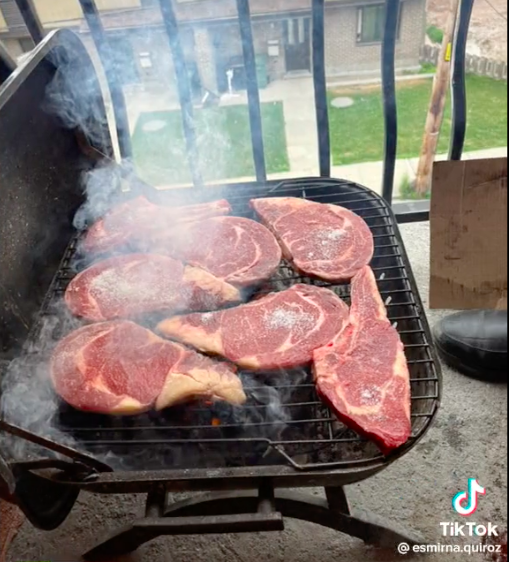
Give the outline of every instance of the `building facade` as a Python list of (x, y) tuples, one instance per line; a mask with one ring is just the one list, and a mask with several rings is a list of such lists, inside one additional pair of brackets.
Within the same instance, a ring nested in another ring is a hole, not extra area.
[[(197, 94), (205, 89), (221, 93), (231, 88), (242, 89), (245, 83), (241, 42), (236, 13), (236, 0), (176, 0), (176, 8), (181, 27), (182, 42), (193, 88)], [(126, 85), (147, 84), (166, 89), (175, 87), (172, 59), (157, 0), (96, 0), (112, 46), (112, 59)], [(312, 26), (310, 0), (252, 0), (253, 31), (260, 85), (264, 87), (272, 81), (311, 72), (312, 48)], [(326, 69), (328, 77), (376, 75), (380, 73), (380, 53), (385, 11), (383, 0), (326, 0)], [(425, 0), (402, 0), (398, 32), (397, 67), (401, 71), (419, 67), (420, 50), (425, 38)], [(77, 0), (33, 0), (42, 23), (47, 31), (64, 26), (77, 30), (93, 52), (92, 42)], [(33, 48), (14, 0), (0, 0), (0, 38), (15, 57)]]

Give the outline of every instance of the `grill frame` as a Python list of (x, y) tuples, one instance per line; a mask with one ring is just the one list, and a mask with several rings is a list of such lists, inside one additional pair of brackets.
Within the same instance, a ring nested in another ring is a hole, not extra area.
[[(224, 196), (233, 204), (234, 214), (238, 214), (238, 200), (247, 200), (257, 196), (297, 196), (298, 191), (309, 196), (310, 191), (323, 202), (335, 197), (334, 189), (347, 189), (360, 197), (360, 202), (367, 198), (379, 207), (381, 215), (373, 220), (381, 220), (390, 227), (393, 240), (390, 246), (397, 249), (399, 265), (391, 268), (403, 270), (403, 281), (409, 287), (404, 291), (411, 294), (419, 333), (423, 338), (422, 346), (428, 356), (427, 363), (433, 376), (420, 379), (427, 385), (432, 383), (434, 387), (433, 395), (428, 399), (432, 407), (427, 416), (420, 411), (415, 411), (417, 421), (424, 420), (416, 436), (409, 443), (389, 457), (378, 456), (353, 462), (315, 463), (305, 466), (287, 459), (278, 465), (244, 466), (235, 467), (181, 468), (147, 471), (117, 470), (107, 474), (95, 465), (93, 473), (79, 477), (66, 475), (66, 482), (70, 478), (78, 487), (101, 493), (147, 492), (156, 482), (164, 482), (168, 489), (208, 491), (245, 488), (256, 484), (260, 478), (270, 478), (274, 480), (276, 487), (313, 486), (333, 483), (343, 485), (361, 481), (379, 472), (406, 454), (425, 436), (440, 406), (442, 387), (441, 369), (432, 342), (432, 338), (415, 280), (393, 212), (381, 197), (361, 186), (347, 181), (318, 178), (307, 178), (297, 180), (228, 186), (218, 191), (213, 188), (205, 190), (176, 190), (152, 193), (151, 198), (164, 205), (172, 202), (187, 203), (217, 199)], [(50, 305), (63, 268), (70, 257), (66, 255), (51, 287), (41, 312)], [(52, 476), (58, 479), (65, 477), (61, 474)], [(398, 316), (400, 322), (406, 321)]]

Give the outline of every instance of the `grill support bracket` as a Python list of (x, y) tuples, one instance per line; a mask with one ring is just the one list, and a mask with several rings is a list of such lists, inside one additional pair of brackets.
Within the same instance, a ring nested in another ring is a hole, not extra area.
[(84, 555), (85, 560), (94, 562), (132, 553), (144, 544), (161, 536), (284, 531), (284, 518), (291, 518), (316, 524), (335, 530), (361, 540), (367, 544), (382, 548), (395, 548), (403, 541), (411, 546), (427, 543), (423, 537), (414, 535), (367, 511), (351, 511), (344, 487), (325, 488), (325, 498), (289, 491), (274, 491), (270, 481), (263, 481), (258, 490), (217, 493), (202, 495), (173, 504), (161, 511), (162, 501), (166, 502), (167, 494), (161, 489), (149, 494), (147, 498), (147, 516), (123, 528)]

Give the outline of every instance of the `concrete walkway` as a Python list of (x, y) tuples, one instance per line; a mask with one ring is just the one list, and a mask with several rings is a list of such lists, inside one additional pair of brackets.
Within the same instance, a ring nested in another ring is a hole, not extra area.
[[(300, 76), (270, 83), (268, 87), (260, 91), (261, 103), (283, 102), (288, 155), (290, 163), (290, 172), (270, 175), (270, 179), (286, 179), (298, 177), (319, 176), (318, 145), (314, 90), (312, 78), (308, 76)], [(179, 109), (178, 103), (166, 95), (153, 93), (148, 90), (126, 92), (130, 126), (133, 131), (141, 113), (156, 111), (170, 111)], [(377, 192), (381, 192), (383, 169), (383, 161), (341, 166), (333, 166), (332, 177), (349, 180), (370, 188)], [(396, 199), (400, 196), (400, 189), (403, 182), (407, 180), (413, 181), (417, 172), (418, 158), (397, 160), (394, 186)], [(507, 147), (467, 153), (465, 159), (507, 157)], [(221, 101), (222, 106), (247, 105), (247, 92), (242, 92), (233, 96), (225, 95)], [(221, 183), (253, 182), (253, 177), (246, 177), (220, 182)], [(436, 160), (446, 160), (448, 155), (439, 155)], [(404, 76), (400, 80), (416, 79), (412, 76)], [(417, 76), (426, 80), (427, 76)]]
[[(354, 164), (345, 166), (333, 167), (332, 176), (336, 178), (346, 179), (360, 184), (370, 188), (377, 192), (381, 193), (381, 188), (383, 169), (383, 162), (375, 162), (371, 163)], [(396, 168), (394, 185), (395, 195), (397, 197), (401, 196), (399, 190), (403, 182), (407, 180), (413, 181), (415, 179), (418, 163), (418, 158), (404, 159), (396, 161)], [(506, 147), (470, 152), (464, 154), (464, 160), (507, 157), (508, 149)], [(436, 157), (436, 161), (440, 161), (447, 160), (448, 154), (443, 154)]]
[[(350, 181), (369, 188), (378, 194), (382, 194), (382, 180), (384, 163), (382, 161), (367, 163), (355, 164), (344, 166), (334, 166), (331, 170), (331, 177)], [(400, 190), (403, 181), (415, 179), (418, 162), (417, 158), (405, 159), (396, 161), (396, 168), (394, 186), (394, 196), (396, 200), (404, 197)], [(463, 159), (467, 160), (508, 157), (508, 147), (502, 147), (465, 153)], [(316, 177), (320, 174), (317, 166), (301, 171), (299, 167), (294, 171), (269, 175), (269, 180), (286, 180), (299, 177)], [(254, 177), (243, 177), (217, 182), (217, 186), (231, 183), (245, 183), (254, 181)], [(444, 161), (449, 157), (446, 153), (436, 157), (436, 161)]]

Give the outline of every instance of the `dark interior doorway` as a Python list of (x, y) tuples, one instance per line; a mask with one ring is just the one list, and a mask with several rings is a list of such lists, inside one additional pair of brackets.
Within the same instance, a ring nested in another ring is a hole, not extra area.
[(284, 38), (286, 61), (286, 68), (287, 72), (311, 71), (311, 22), (310, 18), (301, 17), (288, 19), (283, 22)]

